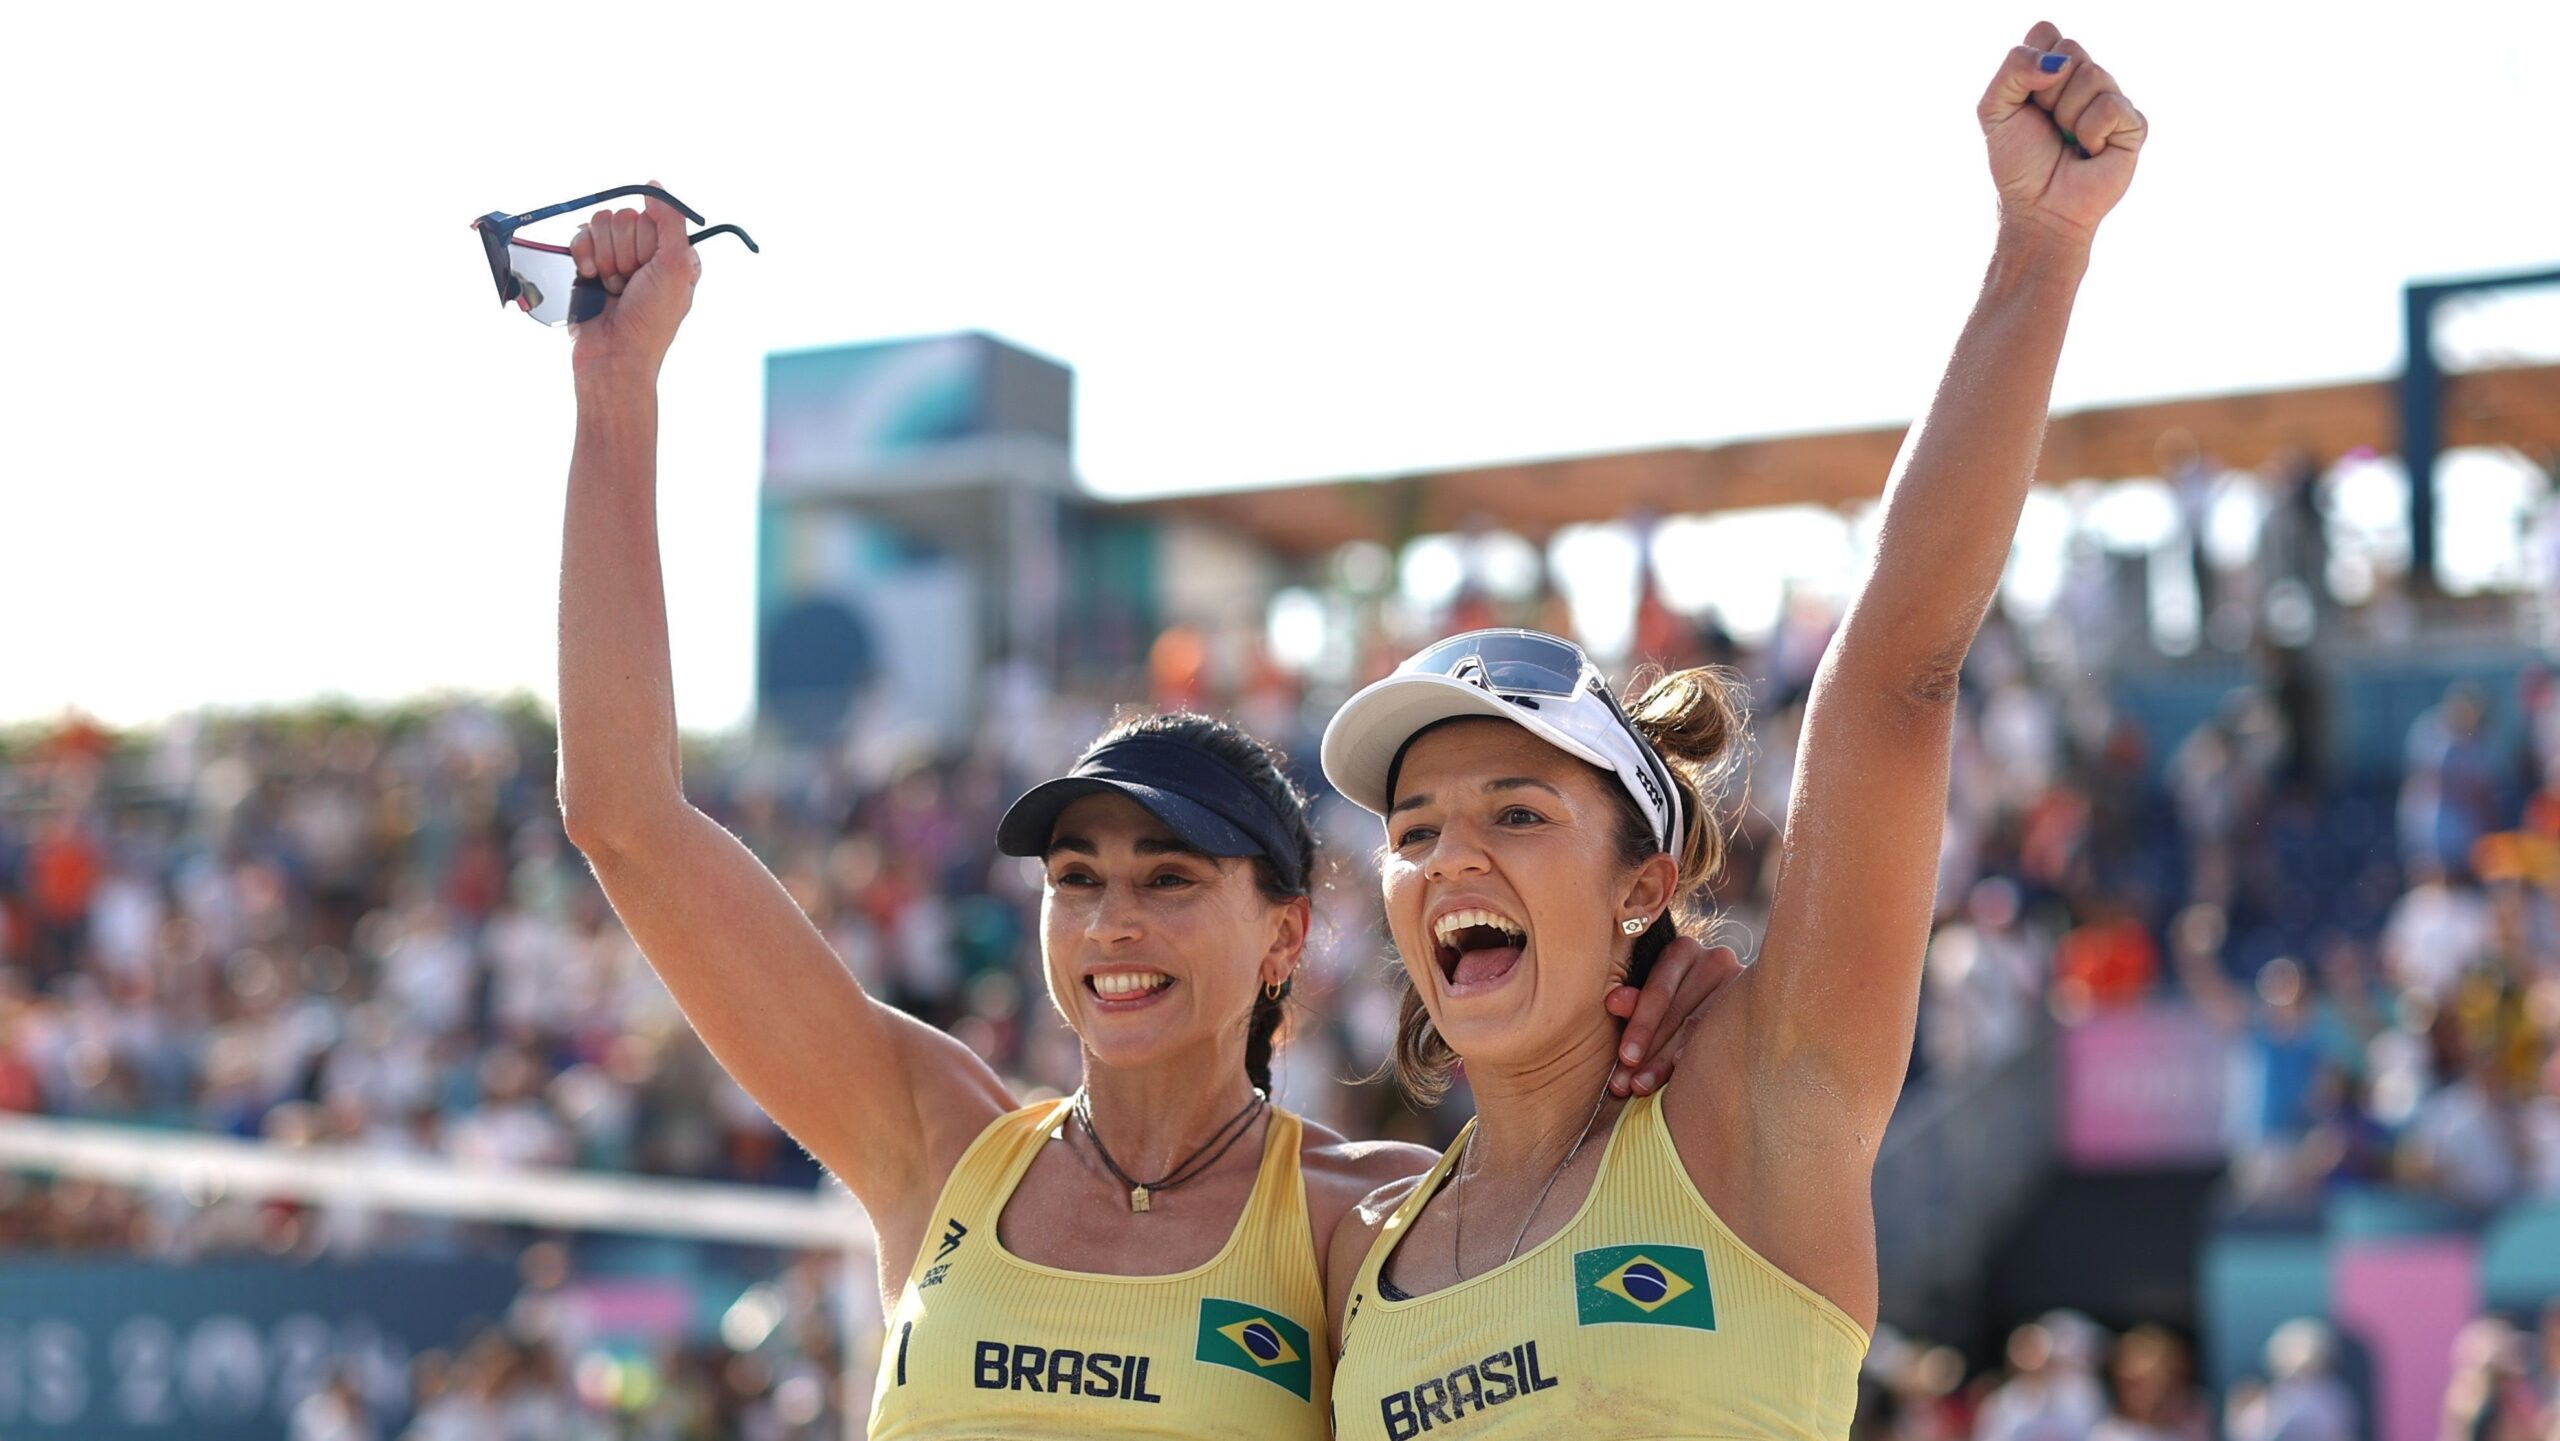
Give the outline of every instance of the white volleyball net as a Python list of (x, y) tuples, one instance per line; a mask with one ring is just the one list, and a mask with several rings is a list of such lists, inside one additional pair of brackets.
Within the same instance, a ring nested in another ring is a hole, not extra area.
[(19, 1213), (54, 1218), (17, 1242), (0, 1293), (0, 1436), (299, 1435), (334, 1404), (369, 1413), (344, 1434), (426, 1439), (488, 1420), (579, 1440), (646, 1434), (674, 1412), (744, 1417), (751, 1410), (758, 1435), (860, 1437), (877, 1334), (871, 1227), (858, 1205), (832, 1184), (810, 1191), (543, 1168), (502, 1168), (337, 1147), (301, 1147), (32, 1116), (0, 1115), (0, 1177)]

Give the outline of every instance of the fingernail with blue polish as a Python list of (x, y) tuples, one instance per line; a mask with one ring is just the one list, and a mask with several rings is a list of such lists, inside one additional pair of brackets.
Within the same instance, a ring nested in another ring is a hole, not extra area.
[(2068, 57), (2060, 52), (2046, 54), (2040, 57), (2039, 64), (2041, 71), (2049, 74), (2059, 72), (2068, 62)]

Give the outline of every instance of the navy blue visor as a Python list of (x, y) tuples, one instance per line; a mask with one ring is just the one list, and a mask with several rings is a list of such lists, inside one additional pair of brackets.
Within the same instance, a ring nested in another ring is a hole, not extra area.
[(1050, 848), (1058, 818), (1075, 801), (1097, 793), (1119, 793), (1142, 807), (1189, 845), (1215, 857), (1264, 857), (1283, 887), (1295, 892), (1306, 886), (1288, 824), (1263, 791), (1218, 757), (1169, 736), (1142, 734), (1118, 738), (1092, 750), (1067, 775), (1037, 785), (1016, 801), (998, 825), (997, 848), (1003, 855), (1044, 857)]

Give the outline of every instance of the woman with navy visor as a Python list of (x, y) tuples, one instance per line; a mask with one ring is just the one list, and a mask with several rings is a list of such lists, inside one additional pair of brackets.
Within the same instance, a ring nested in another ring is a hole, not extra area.
[[(1366, 1192), (1430, 1164), (1416, 1147), (1353, 1143), (1267, 1103), (1269, 1053), (1309, 925), (1314, 846), (1302, 799), (1267, 746), (1223, 723), (1190, 716), (1132, 718), (1113, 727), (1071, 771), (1025, 795), (999, 827), (999, 849), (1044, 860), (1041, 955), (1053, 1002), (1083, 1043), (1084, 1083), (1071, 1100), (1026, 1108), (967, 1046), (868, 997), (764, 865), (683, 796), (654, 516), (656, 373), (690, 303), (698, 272), (678, 216), (652, 200), (646, 211), (600, 213), (571, 245), (580, 272), (613, 298), (574, 334), (578, 429), (569, 482), (560, 598), (561, 794), (565, 824), (630, 932), (724, 1068), (863, 1203), (875, 1226), (887, 1329), (871, 1428), (880, 1437), (1323, 1437), (1331, 1359), (1317, 1245)], [(1689, 944), (1643, 996), (1595, 988), (1583, 1005), (1638, 1044), (1669, 1040), (1734, 958)], [(1665, 1061), (1645, 1059), (1623, 1079), (1648, 1090)]]
[(1988, 275), (1940, 390), (1888, 489), (1873, 568), (1824, 657), (1808, 705), (1762, 956), (1703, 1017), (1699, 1047), (1659, 1093), (1621, 1100), (1606, 1086), (1617, 1038), (1576, 1003), (1657, 945), (1721, 859), (1713, 804), (1744, 731), (1728, 685), (1703, 670), (1663, 677), (1625, 710), (1571, 644), (1527, 632), (1476, 633), (1430, 648), (1344, 706), (1322, 741), (1325, 773), (1345, 795), (1384, 818), (1381, 889), (1410, 988), (1398, 1063), (1425, 1091), (1462, 1057), (1478, 1114), (1433, 1170), (1356, 1210), (1331, 1248), (1337, 1436), (1401, 1440), (1455, 1426), (1466, 1438), (1845, 1437), (1878, 1300), (1871, 1168), (1908, 1065), (1944, 812), (1959, 670), (2003, 567), (2038, 450), (2051, 383), (2094, 230), (2129, 185), (2145, 123), (2104, 70), (2046, 23), (2004, 59), (1979, 105), (2002, 219)]

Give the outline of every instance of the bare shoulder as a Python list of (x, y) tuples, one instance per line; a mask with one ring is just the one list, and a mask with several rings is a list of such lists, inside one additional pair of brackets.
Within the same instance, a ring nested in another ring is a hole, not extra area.
[(1386, 1221), (1408, 1200), (1427, 1178), (1427, 1173), (1404, 1176), (1373, 1189), (1359, 1200), (1346, 1214), (1341, 1224), (1345, 1228), (1355, 1228), (1373, 1234), (1382, 1229)]
[(1412, 1173), (1368, 1191), (1345, 1210), (1330, 1231), (1326, 1249), (1328, 1278), (1347, 1282), (1350, 1272), (1356, 1271), (1387, 1222), (1426, 1179), (1424, 1175)]
[(1424, 1147), (1403, 1142), (1350, 1140), (1310, 1120), (1304, 1123), (1301, 1172), (1304, 1177), (1313, 1242), (1325, 1282), (1331, 1330), (1337, 1328), (1352, 1281), (1387, 1219), (1437, 1163), (1438, 1154)]
[(1321, 1253), (1328, 1312), (1338, 1353), (1342, 1328), (1351, 1308), (1356, 1280), (1390, 1220), (1426, 1179), (1427, 1171), (1403, 1175), (1370, 1189), (1344, 1208), (1324, 1238)]
[(1349, 1211), (1383, 1189), (1401, 1185), (1407, 1188), (1437, 1163), (1438, 1153), (1411, 1143), (1378, 1140), (1354, 1141), (1312, 1121), (1306, 1121), (1302, 1146), (1302, 1172), (1305, 1176), (1312, 1228), (1318, 1237), (1330, 1236)]

